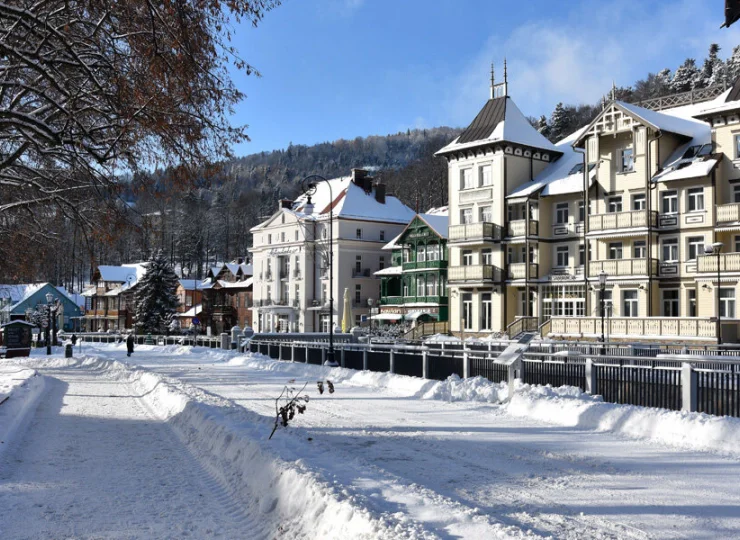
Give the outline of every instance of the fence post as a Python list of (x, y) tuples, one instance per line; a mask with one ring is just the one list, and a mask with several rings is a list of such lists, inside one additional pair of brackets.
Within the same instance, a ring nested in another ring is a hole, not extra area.
[(389, 372), (391, 373), (395, 373), (395, 357), (393, 348), (390, 349), (389, 362)]
[(428, 379), (429, 367), (429, 362), (428, 349), (424, 348), (422, 350), (422, 378)]
[(681, 369), (681, 382), (682, 404), (682, 411), (695, 412), (698, 407), (698, 374), (693, 370), (693, 366), (689, 363), (683, 363)]
[(369, 344), (368, 347), (364, 348), (363, 351), (363, 370), (366, 371), (368, 370), (368, 354)]
[(470, 377), (470, 361), (469, 352), (463, 343), (463, 378), (466, 379)]
[(291, 362), (294, 362), (295, 360), (295, 342), (291, 342)]
[(517, 371), (521, 369), (521, 355), (519, 358), (513, 361), (507, 366), (508, 398), (510, 400), (512, 399), (515, 391), (515, 383)]
[(341, 348), (340, 357), (340, 364), (343, 369), (345, 366), (345, 348), (343, 347)]
[(322, 347), (321, 350), (322, 351), (321, 356), (322, 359), (321, 362), (322, 367), (326, 362), (326, 348)]
[(597, 395), (597, 387), (596, 368), (594, 365), (592, 358), (587, 358), (585, 365), (586, 388), (586, 392), (593, 395)]

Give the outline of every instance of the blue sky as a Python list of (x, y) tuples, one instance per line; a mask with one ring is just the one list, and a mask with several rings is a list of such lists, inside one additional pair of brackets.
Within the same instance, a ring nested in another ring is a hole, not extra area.
[(252, 141), (234, 149), (238, 155), (283, 148), (290, 143), (307, 144), (366, 135), (394, 133), (412, 127), (467, 126), (487, 98), (490, 61), (495, 61), (499, 77), (504, 56), (508, 57), (510, 94), (526, 115), (549, 114), (559, 100), (567, 103), (594, 102), (611, 87), (612, 79), (624, 86), (652, 71), (676, 67), (688, 56), (702, 60), (711, 41), (721, 44), (723, 58), (740, 42), (740, 24), (720, 31), (725, 0), (605, 0), (575, 1), (529, 0), (516, 2), (492, 0), (287, 0), (268, 15), (257, 29), (246, 25), (237, 31), (236, 44), (245, 59), (262, 71), (262, 79), (235, 74), (236, 85), (248, 95), (234, 115), (234, 123), (247, 123)]

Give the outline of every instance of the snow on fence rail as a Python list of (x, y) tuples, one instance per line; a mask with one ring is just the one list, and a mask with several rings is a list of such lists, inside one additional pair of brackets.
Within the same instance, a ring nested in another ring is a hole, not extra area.
[[(216, 336), (210, 336), (168, 335), (156, 335), (138, 334), (134, 336), (135, 344), (140, 345), (148, 344), (145, 342), (150, 339), (154, 345), (181, 345), (200, 346), (208, 348), (220, 348), (220, 337)], [(74, 333), (78, 340), (88, 343), (123, 343), (128, 335), (117, 333), (96, 333)], [(59, 336), (64, 339), (71, 337), (72, 333), (60, 333)]]
[[(511, 386), (515, 378), (529, 384), (578, 387), (583, 391), (600, 395), (608, 402), (740, 417), (740, 356), (729, 357), (729, 350), (703, 349), (706, 353), (700, 357), (698, 350), (688, 351), (684, 347), (681, 354), (665, 353), (671, 349), (661, 348), (647, 355), (627, 353), (645, 350), (628, 346), (617, 345), (604, 347), (604, 355), (599, 345), (585, 344), (572, 350), (541, 344), (532, 347), (512, 363), (496, 362), (499, 355), (511, 342), (504, 341), (485, 344), (460, 344), (398, 345), (351, 343), (335, 344), (337, 360), (342, 367), (380, 372), (388, 372), (443, 381), (453, 374), (463, 378), (481, 376), (493, 382), (507, 381)], [(326, 361), (326, 343), (291, 341), (263, 341), (252, 339), (247, 348), (280, 361), (294, 361), (320, 365)]]

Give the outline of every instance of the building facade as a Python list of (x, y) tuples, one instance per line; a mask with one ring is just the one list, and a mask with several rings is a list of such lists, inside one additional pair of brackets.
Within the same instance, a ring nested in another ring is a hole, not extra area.
[(48, 303), (46, 295), (51, 294), (55, 302), (59, 301), (59, 308), (56, 312), (57, 319), (55, 329), (67, 331), (79, 331), (82, 311), (72, 298), (62, 289), (48, 283), (32, 284), (0, 285), (0, 324), (18, 320), (27, 320), (29, 311), (36, 311), (44, 314)]
[[(735, 304), (740, 267), (740, 155), (740, 85), (704, 101), (658, 111), (612, 99), (590, 124), (553, 146), (528, 124), (507, 94), (505, 84), (492, 85), (491, 97), (475, 120), (455, 141), (437, 153), (448, 160), (450, 184), (450, 267), (451, 330), (476, 334), (507, 331), (510, 335), (539, 330), (545, 335), (569, 337), (636, 337), (716, 339), (720, 332), (715, 316), (720, 315), (724, 341), (736, 339), (737, 315)], [(722, 242), (722, 254), (706, 254), (707, 246)], [(719, 259), (721, 284), (716, 280)], [(602, 297), (605, 320), (602, 328)]]
[[(328, 331), (332, 324), (336, 327), (341, 322), (344, 291), (348, 289), (351, 300), (352, 318), (356, 325), (369, 315), (368, 299), (378, 300), (380, 293), (380, 281), (373, 273), (390, 264), (390, 255), (382, 250), (383, 246), (400, 233), (415, 214), (395, 197), (386, 194), (384, 185), (375, 183), (365, 170), (353, 169), (351, 176), (317, 183), (311, 195), (303, 195), (294, 201), (281, 200), (275, 214), (251, 230), (253, 236), (252, 257), (254, 268), (254, 304), (252, 308), (255, 330), (261, 332), (291, 331), (300, 332)], [(333, 288), (330, 292), (330, 270), (333, 270)]]
[(145, 263), (134, 263), (118, 266), (101, 265), (96, 268), (91, 278), (91, 286), (81, 294), (86, 298), (85, 314), (83, 318), (83, 326), (86, 331), (95, 332), (120, 331), (133, 328), (135, 312), (134, 295), (136, 285), (146, 272)]
[(448, 260), (447, 242), (448, 220), (447, 207), (437, 209), (433, 209), (426, 213), (416, 215), (400, 235), (387, 244), (383, 249), (390, 253), (390, 266), (379, 270), (374, 274), (380, 278), (380, 293), (379, 312), (371, 318), (380, 323), (431, 321), (448, 322), (447, 269)]
[(203, 329), (217, 335), (223, 332), (229, 332), (233, 326), (246, 327), (252, 327), (252, 314), (251, 310), (253, 291), (252, 265), (239, 261), (231, 262), (210, 269), (207, 277), (201, 285), (202, 295), (201, 310), (196, 314), (197, 308), (192, 308), (191, 322), (193, 317), (198, 316)]

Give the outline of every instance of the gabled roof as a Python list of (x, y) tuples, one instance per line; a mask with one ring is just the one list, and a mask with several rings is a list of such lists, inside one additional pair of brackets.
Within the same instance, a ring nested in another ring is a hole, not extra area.
[(434, 214), (419, 214), (418, 217), (424, 221), (441, 239), (448, 239), (448, 233), (449, 219), (448, 215)]
[(180, 279), (179, 282), (180, 286), (185, 290), (189, 291), (196, 290), (203, 290), (203, 283), (201, 280), (193, 279)]
[(100, 274), (101, 280), (119, 283), (128, 283), (129, 277), (133, 277), (132, 285), (142, 278), (146, 272), (146, 263), (131, 263), (118, 266), (100, 265), (97, 268)]
[(453, 141), (434, 155), (439, 155), (495, 142), (507, 142), (559, 154), (559, 150), (547, 139), (533, 127), (508, 95), (488, 100), (471, 124)]

